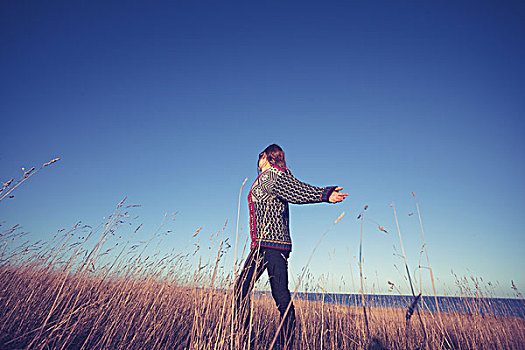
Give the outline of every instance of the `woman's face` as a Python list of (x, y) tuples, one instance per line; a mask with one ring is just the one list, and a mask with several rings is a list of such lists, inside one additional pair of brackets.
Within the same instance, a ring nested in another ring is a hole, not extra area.
[(261, 170), (266, 166), (268, 162), (266, 154), (263, 154), (263, 155), (259, 157), (258, 168), (259, 166), (259, 171), (263, 171)]

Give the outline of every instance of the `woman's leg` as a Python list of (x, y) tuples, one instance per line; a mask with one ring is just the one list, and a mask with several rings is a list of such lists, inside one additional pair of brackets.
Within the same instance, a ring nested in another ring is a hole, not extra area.
[[(268, 272), (272, 295), (275, 301), (281, 316), (281, 321), (284, 316), (284, 321), (283, 326), (279, 334), (279, 342), (282, 349), (291, 349), (293, 346), (295, 330), (295, 312), (293, 304), (291, 300), (290, 292), (288, 286), (288, 281), (287, 260), (289, 256), (289, 251), (280, 251), (276, 249), (265, 249), (264, 259)], [(288, 310), (289, 303), (290, 305)]]
[(243, 327), (238, 331), (247, 332), (248, 330), (251, 310), (250, 307), (250, 295), (255, 283), (263, 273), (265, 266), (262, 258), (263, 252), (256, 248), (251, 250), (237, 279), (234, 287), (237, 324), (238, 327)]

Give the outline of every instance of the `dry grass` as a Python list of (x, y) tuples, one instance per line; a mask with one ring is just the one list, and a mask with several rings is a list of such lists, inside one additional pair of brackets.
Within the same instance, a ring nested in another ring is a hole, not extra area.
[[(134, 278), (119, 278), (104, 281), (99, 277), (80, 276), (39, 270), (35, 268), (4, 268), (0, 272), (0, 280), (2, 285), (0, 311), (0, 344), (3, 349), (19, 349), (28, 347), (40, 349), (174, 349), (178, 348), (199, 349), (230, 349), (231, 293), (226, 290), (184, 287), (169, 279), (160, 280), (149, 274)], [(447, 340), (434, 314), (421, 312), (429, 339), (425, 342), (423, 333), (416, 322), (411, 325), (415, 328), (405, 329), (405, 310), (385, 308), (369, 308), (370, 340), (366, 338), (362, 309), (353, 307), (300, 300), (295, 301), (298, 321), (296, 349), (321, 349), (321, 343), (325, 349), (385, 348), (389, 349), (422, 348), (426, 345), (432, 349), (447, 348), (500, 348), (516, 349), (525, 347), (525, 320), (456, 313), (443, 313), (442, 317), (448, 336)], [(254, 299), (254, 349), (267, 349), (278, 325), (278, 314), (272, 299), (263, 296)], [(235, 348), (242, 348), (241, 344), (235, 344)]]
[[(21, 236), (16, 227), (7, 229), (0, 233), (0, 349), (247, 349), (232, 332), (232, 273), (224, 273), (218, 267), (229, 245), (212, 235), (216, 243), (206, 262), (199, 260), (197, 268), (192, 262), (199, 247), (189, 242), (187, 248), (193, 251), (162, 255), (150, 246), (160, 243), (163, 236), (158, 231), (149, 241), (134, 245), (124, 242), (119, 233), (130, 219), (129, 208), (121, 202), (114, 213), (96, 229), (78, 224), (49, 243), (16, 242)], [(320, 301), (295, 300), (297, 320), (295, 349), (372, 349), (459, 348), (470, 349), (505, 348), (512, 349), (525, 348), (525, 320), (509, 317), (484, 316), (476, 311), (487, 307), (490, 301), (479, 294), (480, 287), (476, 285), (474, 289), (462, 288), (463, 295), (477, 297), (468, 299), (470, 314), (455, 312), (441, 313), (442, 325), (435, 313), (420, 312), (427, 338), (419, 322), (405, 323), (405, 310), (389, 308), (367, 308), (369, 331), (367, 335), (362, 308), (330, 304)], [(273, 300), (264, 294), (257, 294), (253, 300), (252, 349), (268, 349), (279, 323), (279, 316)]]

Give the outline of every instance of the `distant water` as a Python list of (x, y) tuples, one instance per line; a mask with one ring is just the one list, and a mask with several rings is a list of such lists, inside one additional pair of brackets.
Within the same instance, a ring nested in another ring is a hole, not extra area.
[[(521, 299), (493, 298), (476, 298), (454, 297), (437, 297), (439, 307), (441, 312), (452, 312), (473, 313), (498, 316), (525, 318), (525, 300)], [(413, 296), (387, 295), (365, 295), (365, 303), (370, 307), (382, 307), (403, 309), (407, 309), (413, 300)], [(324, 299), (325, 303), (340, 304), (354, 306), (362, 306), (360, 295), (352, 294), (325, 294)], [(433, 312), (437, 311), (434, 296), (423, 296), (423, 301), (419, 300), (418, 307), (423, 310), (427, 310)], [(322, 293), (298, 293), (296, 298), (305, 300), (318, 301), (322, 300)]]

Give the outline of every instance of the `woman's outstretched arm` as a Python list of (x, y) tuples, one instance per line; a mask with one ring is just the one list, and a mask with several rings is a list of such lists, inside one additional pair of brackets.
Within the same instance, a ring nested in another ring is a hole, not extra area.
[(303, 204), (325, 202), (336, 203), (342, 201), (349, 194), (337, 192), (343, 188), (334, 186), (324, 187), (317, 187), (300, 181), (293, 176), (290, 172), (286, 171), (287, 172), (280, 172), (273, 187), (273, 193), (279, 197), (291, 203), (298, 204)]

